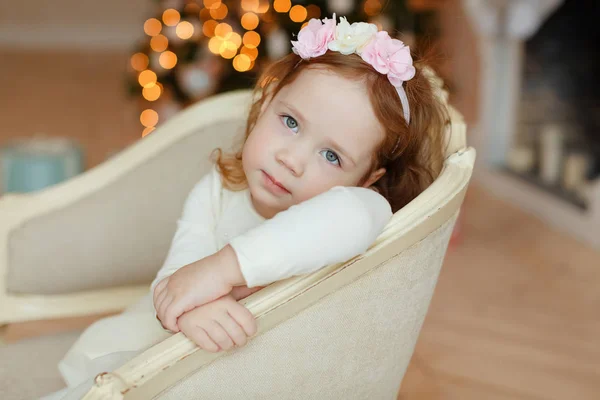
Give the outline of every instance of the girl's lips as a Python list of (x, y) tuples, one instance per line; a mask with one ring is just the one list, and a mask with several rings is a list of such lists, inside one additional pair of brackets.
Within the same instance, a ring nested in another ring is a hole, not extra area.
[(270, 175), (265, 171), (263, 169), (262, 171), (266, 179), (275, 186), (287, 193), (290, 193), (290, 191), (284, 186), (276, 180)]

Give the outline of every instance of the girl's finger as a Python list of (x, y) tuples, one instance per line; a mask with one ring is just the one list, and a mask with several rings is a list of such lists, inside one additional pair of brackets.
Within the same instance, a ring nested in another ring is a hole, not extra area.
[(153, 295), (153, 296), (156, 301), (157, 296), (162, 292), (163, 292), (168, 282), (169, 278), (166, 278), (161, 281), (158, 284), (155, 288)]
[(172, 301), (172, 297), (171, 296), (167, 294), (164, 299), (161, 303), (157, 312), (158, 315), (163, 324), (167, 329), (171, 329), (169, 325), (168, 324), (167, 317), (166, 313)]
[(191, 332), (186, 332), (188, 338), (194, 342), (201, 348), (207, 351), (212, 352), (218, 352), (220, 349), (218, 345), (212, 340), (208, 334), (203, 328), (199, 326), (195, 326)]
[(251, 312), (247, 308), (238, 303), (239, 307), (231, 307), (228, 309), (228, 313), (242, 328), (247, 336), (250, 337), (256, 334), (257, 330), (257, 326), (255, 318)]
[(233, 347), (234, 343), (225, 330), (219, 323), (213, 320), (208, 320), (203, 326), (206, 331), (212, 340), (223, 350), (227, 350)]
[(223, 328), (236, 346), (244, 346), (247, 342), (247, 335), (242, 327), (238, 323), (229, 313), (226, 313), (216, 320)]
[(167, 294), (167, 292), (166, 290), (162, 290), (157, 296), (157, 297), (154, 303), (155, 310), (158, 311)]

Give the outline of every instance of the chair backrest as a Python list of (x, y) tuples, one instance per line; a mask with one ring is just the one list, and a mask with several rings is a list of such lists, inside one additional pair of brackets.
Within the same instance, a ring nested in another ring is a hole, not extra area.
[[(260, 333), (244, 349), (216, 355), (199, 350), (181, 334), (175, 335), (148, 350), (112, 373), (106, 374), (89, 394), (92, 399), (107, 393), (125, 394), (126, 399), (160, 398), (164, 399), (198, 397), (230, 399), (333, 398), (356, 399), (373, 398), (382, 399), (395, 397), (411, 356), (437, 281), (450, 235), (471, 176), (475, 154), (474, 150), (466, 147), (464, 122), (456, 111), (451, 109), (452, 124), (447, 143), (448, 149), (444, 169), (436, 181), (412, 202), (397, 212), (371, 249), (364, 254), (342, 265), (329, 266), (308, 276), (296, 277), (272, 285), (247, 298), (244, 302), (257, 318)], [(191, 113), (181, 117), (191, 122)], [(229, 100), (241, 98), (242, 94), (235, 94)], [(200, 112), (203, 106), (198, 104), (195, 109)]]

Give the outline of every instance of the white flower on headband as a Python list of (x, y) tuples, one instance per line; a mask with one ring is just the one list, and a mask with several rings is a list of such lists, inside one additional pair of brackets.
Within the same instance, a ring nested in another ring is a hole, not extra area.
[(361, 51), (365, 44), (367, 44), (377, 32), (377, 25), (362, 22), (349, 24), (345, 17), (341, 17), (339, 22), (336, 27), (335, 34), (335, 39), (329, 42), (328, 46), (330, 50), (339, 52), (346, 55), (354, 53), (360, 54)]
[(311, 19), (305, 27), (300, 30), (297, 41), (292, 41), (292, 51), (303, 59), (308, 59), (321, 56), (328, 50), (335, 51), (345, 55), (357, 54), (378, 72), (386, 76), (390, 82), (397, 90), (402, 106), (406, 122), (410, 124), (410, 109), (407, 95), (403, 87), (403, 83), (413, 78), (416, 72), (409, 48), (400, 40), (390, 37), (386, 31), (377, 31), (376, 25), (362, 22), (349, 24), (346, 18), (341, 17), (340, 22), (336, 24), (336, 17), (334, 13), (333, 19)]

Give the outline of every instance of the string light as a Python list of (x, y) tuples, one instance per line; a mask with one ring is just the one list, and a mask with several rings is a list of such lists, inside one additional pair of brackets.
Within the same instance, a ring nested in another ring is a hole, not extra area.
[(365, 13), (369, 16), (373, 16), (377, 15), (381, 11), (382, 7), (381, 1), (377, 0), (366, 0), (364, 4), (364, 9)]
[(221, 0), (203, 0), (203, 3), (206, 8), (210, 10), (215, 9), (219, 7), (221, 3)]
[(290, 10), (291, 6), (291, 1), (289, 0), (275, 0), (273, 6), (274, 10), (279, 13), (286, 13)]
[(162, 29), (162, 25), (160, 21), (158, 19), (154, 18), (149, 18), (151, 19), (146, 20), (144, 24), (144, 31), (147, 35), (151, 36), (155, 36), (159, 34), (160, 33)]
[(163, 12), (162, 18), (165, 25), (170, 26), (174, 26), (178, 24), (181, 18), (180, 14), (177, 10), (173, 9), (168, 9)]
[(147, 100), (150, 101), (154, 101), (158, 99), (160, 97), (161, 93), (161, 89), (158, 83), (150, 87), (144, 87), (142, 93), (143, 97)]
[(257, 32), (253, 31), (249, 31), (244, 34), (243, 39), (243, 44), (247, 47), (251, 48), (252, 47), (258, 47), (261, 41), (261, 37), (260, 36)]
[(250, 69), (252, 62), (248, 56), (244, 54), (239, 54), (234, 58), (233, 62), (233, 66), (237, 71), (242, 72), (248, 71)]
[(214, 8), (210, 9), (210, 16), (216, 20), (220, 20), (226, 18), (226, 17), (228, 13), (228, 9), (226, 5), (222, 3), (220, 3), (220, 5), (216, 8)]
[(214, 35), (223, 38), (234, 29), (228, 24), (226, 23), (220, 23), (215, 27), (214, 31)]
[(270, 6), (268, 1), (265, 1), (261, 2), (257, 11), (255, 12), (261, 14), (262, 14), (266, 13), (269, 9)]
[(240, 50), (240, 54), (243, 54), (247, 56), (251, 61), (256, 60), (256, 59), (258, 56), (258, 49), (255, 47), (250, 48), (245, 46)]
[(223, 37), (215, 36), (209, 40), (208, 47), (211, 52), (216, 55), (219, 55), (220, 53), (221, 46), (224, 41)]
[(156, 52), (161, 52), (167, 49), (168, 45), (168, 38), (165, 36), (161, 34), (158, 35), (153, 37), (152, 38), (150, 42), (150, 47)]
[(210, 19), (211, 17), (210, 13), (210, 9), (206, 8), (204, 8), (200, 11), (199, 16), (200, 20), (202, 21), (206, 21)]
[(300, 5), (296, 5), (291, 8), (291, 9), (289, 13), (290, 19), (294, 22), (304, 22), (307, 16), (307, 12), (306, 8)]
[(157, 78), (157, 77), (156, 73), (150, 70), (144, 70), (139, 74), (138, 79), (139, 84), (143, 87), (150, 87), (156, 84)]
[(162, 67), (166, 69), (170, 69), (174, 68), (177, 63), (177, 58), (176, 54), (170, 51), (165, 51), (160, 55), (159, 59), (159, 63)]
[(242, 0), (241, 2), (241, 6), (244, 11), (251, 12), (257, 12), (259, 9), (259, 0)]
[(216, 27), (220, 24), (217, 21), (213, 20), (207, 20), (203, 25), (203, 32), (205, 36), (209, 37), (213, 37), (215, 35), (215, 31)]
[(159, 118), (158, 114), (155, 110), (149, 109), (143, 110), (140, 116), (140, 121), (143, 126), (148, 127), (155, 127), (158, 122)]
[(236, 50), (240, 47), (242, 43), (242, 39), (240, 35), (236, 32), (231, 32), (227, 34), (224, 39), (231, 42), (232, 43), (236, 46)]
[(143, 71), (144, 70), (148, 67), (149, 63), (149, 59), (147, 55), (143, 53), (137, 53), (133, 55), (132, 56), (130, 62), (133, 69), (139, 72)]
[(190, 38), (193, 36), (194, 32), (194, 26), (188, 21), (182, 21), (177, 25), (176, 29), (176, 33), (178, 37), (185, 40)]
[(244, 29), (249, 30), (253, 30), (257, 27), (259, 23), (259, 19), (257, 15), (251, 12), (247, 12), (242, 16), (241, 20), (241, 24)]

